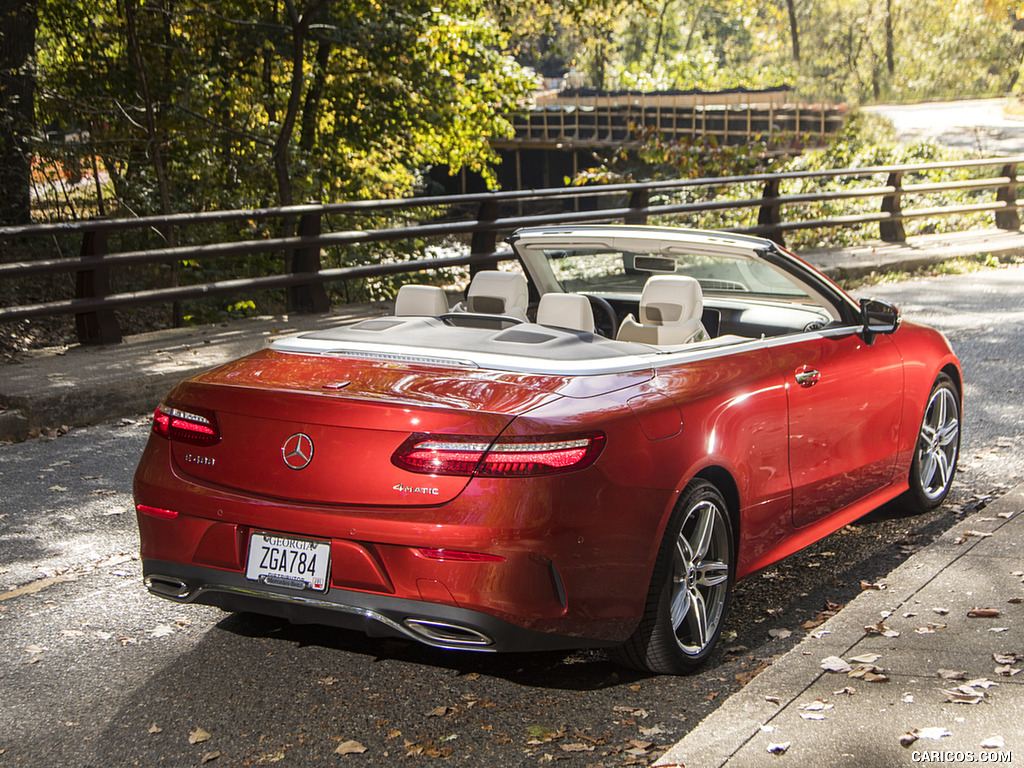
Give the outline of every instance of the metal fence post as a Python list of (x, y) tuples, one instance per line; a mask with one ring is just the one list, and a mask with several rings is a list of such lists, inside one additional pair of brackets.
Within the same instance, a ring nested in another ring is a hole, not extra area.
[(785, 246), (784, 236), (778, 226), (781, 221), (781, 206), (778, 201), (780, 190), (780, 180), (776, 178), (768, 178), (765, 182), (762, 194), (762, 203), (758, 212), (758, 226), (771, 227), (768, 232), (767, 237), (781, 246)]
[[(288, 311), (304, 314), (322, 314), (330, 311), (330, 302), (323, 284), (317, 281), (311, 282), (289, 287), (287, 297)], [(291, 273), (318, 274), (321, 269), (321, 249), (318, 243), (297, 248), (292, 252)], [(306, 213), (299, 218), (298, 237), (319, 237), (321, 233), (321, 213)]]
[(997, 190), (996, 199), (1006, 205), (1005, 209), (995, 211), (995, 223), (997, 228), (1015, 231), (1020, 230), (1020, 218), (1017, 206), (1017, 171), (1018, 167), (1015, 162), (1002, 167), (1002, 175), (1008, 177), (1009, 182)]
[[(495, 252), (497, 240), (497, 230), (493, 229), (473, 231), (471, 238), (470, 255), (489, 255)], [(485, 199), (480, 205), (477, 216), (478, 222), (492, 222), (498, 218), (499, 208), (498, 200), (493, 199)], [(476, 263), (470, 265), (470, 275), (472, 276), (485, 269), (492, 268), (488, 265)]]
[(650, 200), (649, 190), (646, 188), (638, 188), (631, 193), (629, 203), (630, 213), (624, 217), (624, 223), (630, 225), (643, 225), (647, 224), (648, 218), (647, 210)]
[[(112, 309), (97, 309), (92, 311), (75, 314), (75, 322), (78, 339), (81, 344), (113, 344), (120, 343), (122, 339), (122, 330)], [(98, 266), (94, 268), (81, 270), (76, 273), (76, 284), (75, 297), (81, 299), (102, 299), (110, 295), (109, 268), (105, 266)], [(107, 252), (107, 232), (88, 230), (84, 233), (79, 257), (84, 259), (104, 256)]]
[(902, 185), (903, 171), (896, 171), (889, 174), (886, 185), (893, 188), (893, 193), (883, 196), (881, 204), (881, 211), (889, 216), (888, 218), (879, 222), (879, 228), (880, 238), (886, 242), (906, 242), (906, 236), (902, 219), (902, 198), (903, 190)]

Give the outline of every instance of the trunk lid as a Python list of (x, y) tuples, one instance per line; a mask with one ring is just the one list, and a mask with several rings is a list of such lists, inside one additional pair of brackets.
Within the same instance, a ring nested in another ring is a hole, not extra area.
[(566, 383), (564, 377), (481, 370), (457, 366), (414, 366), (348, 358), (284, 353), (267, 350), (228, 364), (180, 384), (168, 398), (168, 403), (185, 411), (191, 406), (214, 414), (221, 440), (208, 446), (173, 440), (172, 455), (178, 472), (245, 493), (309, 503), (378, 506), (415, 506), (446, 503), (464, 489), (469, 478), (412, 473), (391, 463), (391, 455), (413, 433), (475, 435), (496, 438), (514, 417), (561, 396), (556, 391)]

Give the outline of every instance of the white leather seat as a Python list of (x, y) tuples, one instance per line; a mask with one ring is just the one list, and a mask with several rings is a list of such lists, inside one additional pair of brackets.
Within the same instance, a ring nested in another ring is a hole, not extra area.
[(436, 286), (416, 285), (402, 285), (395, 299), (394, 316), (426, 316), (435, 317), (445, 314), (449, 311), (447, 296), (442, 288)]
[(638, 324), (631, 314), (624, 319), (617, 332), (616, 339), (655, 345), (676, 345), (709, 338), (701, 322), (703, 309), (702, 292), (699, 282), (692, 277), (680, 275), (651, 276), (645, 284), (640, 301), (639, 311), (640, 319)]
[(518, 273), (487, 270), (478, 273), (473, 277), (467, 293), (466, 308), (467, 312), (495, 315), (507, 315), (526, 321), (526, 311), (528, 304), (528, 287), (525, 277)]
[(547, 293), (542, 296), (538, 305), (536, 322), (542, 325), (577, 330), (593, 334), (595, 327), (593, 313), (589, 300), (584, 296), (576, 294), (554, 293)]

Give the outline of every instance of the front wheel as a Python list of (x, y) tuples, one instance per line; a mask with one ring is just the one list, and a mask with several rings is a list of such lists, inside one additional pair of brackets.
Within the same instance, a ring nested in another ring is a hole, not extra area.
[(714, 485), (704, 480), (694, 480), (685, 489), (670, 521), (656, 562), (644, 613), (635, 632), (615, 653), (617, 660), (631, 667), (657, 673), (680, 674), (693, 670), (709, 656), (718, 640), (728, 605), (734, 574), (732, 527), (724, 498)]
[(920, 429), (909, 475), (909, 488), (904, 497), (906, 505), (911, 511), (926, 512), (939, 506), (948, 495), (955, 473), (959, 454), (960, 440), (960, 400), (959, 393), (952, 379), (946, 374), (940, 374), (931, 390)]

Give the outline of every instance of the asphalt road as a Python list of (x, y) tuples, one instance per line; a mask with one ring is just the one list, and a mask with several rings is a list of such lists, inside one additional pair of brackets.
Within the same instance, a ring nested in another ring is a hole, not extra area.
[(931, 140), (953, 147), (986, 155), (1013, 154), (1024, 154), (1024, 120), (1017, 116), (1009, 116), (1005, 113), (1006, 99), (977, 99), (935, 103), (876, 105), (862, 107), (863, 111), (888, 118), (892, 123), (898, 140), (907, 143), (920, 140)]
[[(951, 502), (932, 514), (908, 518), (895, 508), (883, 509), (738, 586), (722, 649), (700, 673), (685, 678), (651, 677), (618, 669), (599, 651), (496, 656), (440, 652), (402, 641), (370, 640), (363, 635), (166, 602), (148, 596), (141, 584), (130, 492), (131, 474), (147, 435), (145, 419), (75, 430), (62, 437), (0, 447), (0, 701), (0, 764), (35, 768), (211, 765), (420, 765), (438, 761), (467, 766), (531, 766), (555, 760), (570, 767), (645, 765), (822, 618), (858, 593), (861, 581), (877, 581), (904, 558), (1003, 487), (1024, 478), (1021, 419), (1024, 412), (1024, 268), (1012, 267), (972, 275), (923, 279), (858, 291), (898, 302), (909, 320), (920, 320), (944, 329), (962, 358), (967, 376), (962, 468)], [(366, 752), (336, 753), (351, 740)]]

